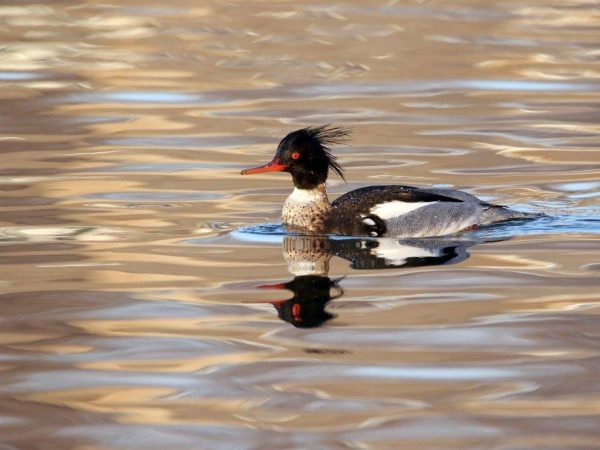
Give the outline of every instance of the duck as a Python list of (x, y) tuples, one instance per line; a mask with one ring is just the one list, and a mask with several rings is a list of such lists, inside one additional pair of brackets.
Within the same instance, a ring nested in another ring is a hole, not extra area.
[(362, 187), (343, 194), (331, 203), (328, 197), (326, 183), (331, 170), (346, 181), (343, 170), (332, 152), (332, 146), (348, 141), (350, 130), (344, 127), (327, 124), (304, 128), (290, 132), (281, 140), (271, 161), (261, 166), (241, 170), (242, 175), (276, 172), (285, 172), (291, 174), (294, 189), (284, 203), (282, 213), (282, 223), (288, 231), (312, 234), (328, 234), (332, 235), (407, 238), (442, 236), (475, 229), (479, 227), (508, 221), (532, 219), (540, 215), (513, 210), (506, 206), (486, 202), (467, 192), (441, 188), (428, 188), (400, 185), (377, 185)]

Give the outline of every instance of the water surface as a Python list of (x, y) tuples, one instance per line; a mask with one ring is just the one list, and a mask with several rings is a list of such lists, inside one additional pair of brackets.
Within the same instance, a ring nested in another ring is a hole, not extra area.
[[(599, 115), (598, 4), (590, 1), (422, 2), (129, 1), (111, 3), (62, 1), (0, 5), (0, 113), (1, 188), (0, 257), (0, 441), (5, 448), (152, 449), (241, 448), (461, 449), (598, 448), (600, 444), (599, 330), (600, 296)], [(336, 150), (350, 182), (330, 179), (331, 197), (366, 184), (396, 183), (460, 188), (497, 203), (549, 215), (528, 224), (508, 224), (442, 239), (409, 240), (335, 239), (284, 235), (278, 223), (281, 205), (292, 185), (283, 173), (240, 178), (239, 170), (269, 160), (279, 139), (290, 130), (327, 122), (351, 127), (354, 140)]]

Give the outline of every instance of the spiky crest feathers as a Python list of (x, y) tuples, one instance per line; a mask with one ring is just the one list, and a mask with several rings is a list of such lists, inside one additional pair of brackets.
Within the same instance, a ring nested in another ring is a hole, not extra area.
[(324, 125), (315, 127), (308, 127), (297, 131), (303, 132), (318, 142), (326, 157), (327, 158), (329, 167), (334, 171), (345, 181), (343, 170), (337, 161), (337, 157), (332, 154), (331, 146), (348, 142), (351, 131), (347, 128), (339, 126), (333, 126), (329, 124)]

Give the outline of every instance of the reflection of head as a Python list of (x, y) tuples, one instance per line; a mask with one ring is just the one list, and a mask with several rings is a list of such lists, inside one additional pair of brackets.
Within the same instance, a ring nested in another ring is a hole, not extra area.
[[(259, 287), (263, 289), (285, 289), (293, 292), (293, 297), (288, 300), (277, 301), (272, 303), (277, 310), (279, 318), (299, 328), (306, 328), (317, 327), (335, 316), (325, 311), (325, 306), (330, 300), (341, 296), (343, 292), (337, 285), (338, 280), (332, 280), (328, 277), (316, 275), (304, 275), (297, 276), (292, 280), (284, 284), (264, 285)], [(339, 288), (339, 293), (334, 297), (331, 296), (331, 288)]]

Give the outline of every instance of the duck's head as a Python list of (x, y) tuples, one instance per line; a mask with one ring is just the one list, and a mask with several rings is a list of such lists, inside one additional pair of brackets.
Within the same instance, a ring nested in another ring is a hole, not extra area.
[(243, 170), (242, 175), (277, 171), (288, 172), (292, 175), (294, 185), (300, 189), (312, 189), (326, 181), (330, 168), (344, 179), (343, 172), (336, 159), (331, 153), (330, 146), (345, 141), (350, 132), (346, 128), (325, 125), (317, 127), (311, 127), (293, 131), (283, 138), (279, 144), (275, 155), (272, 161), (262, 166)]

